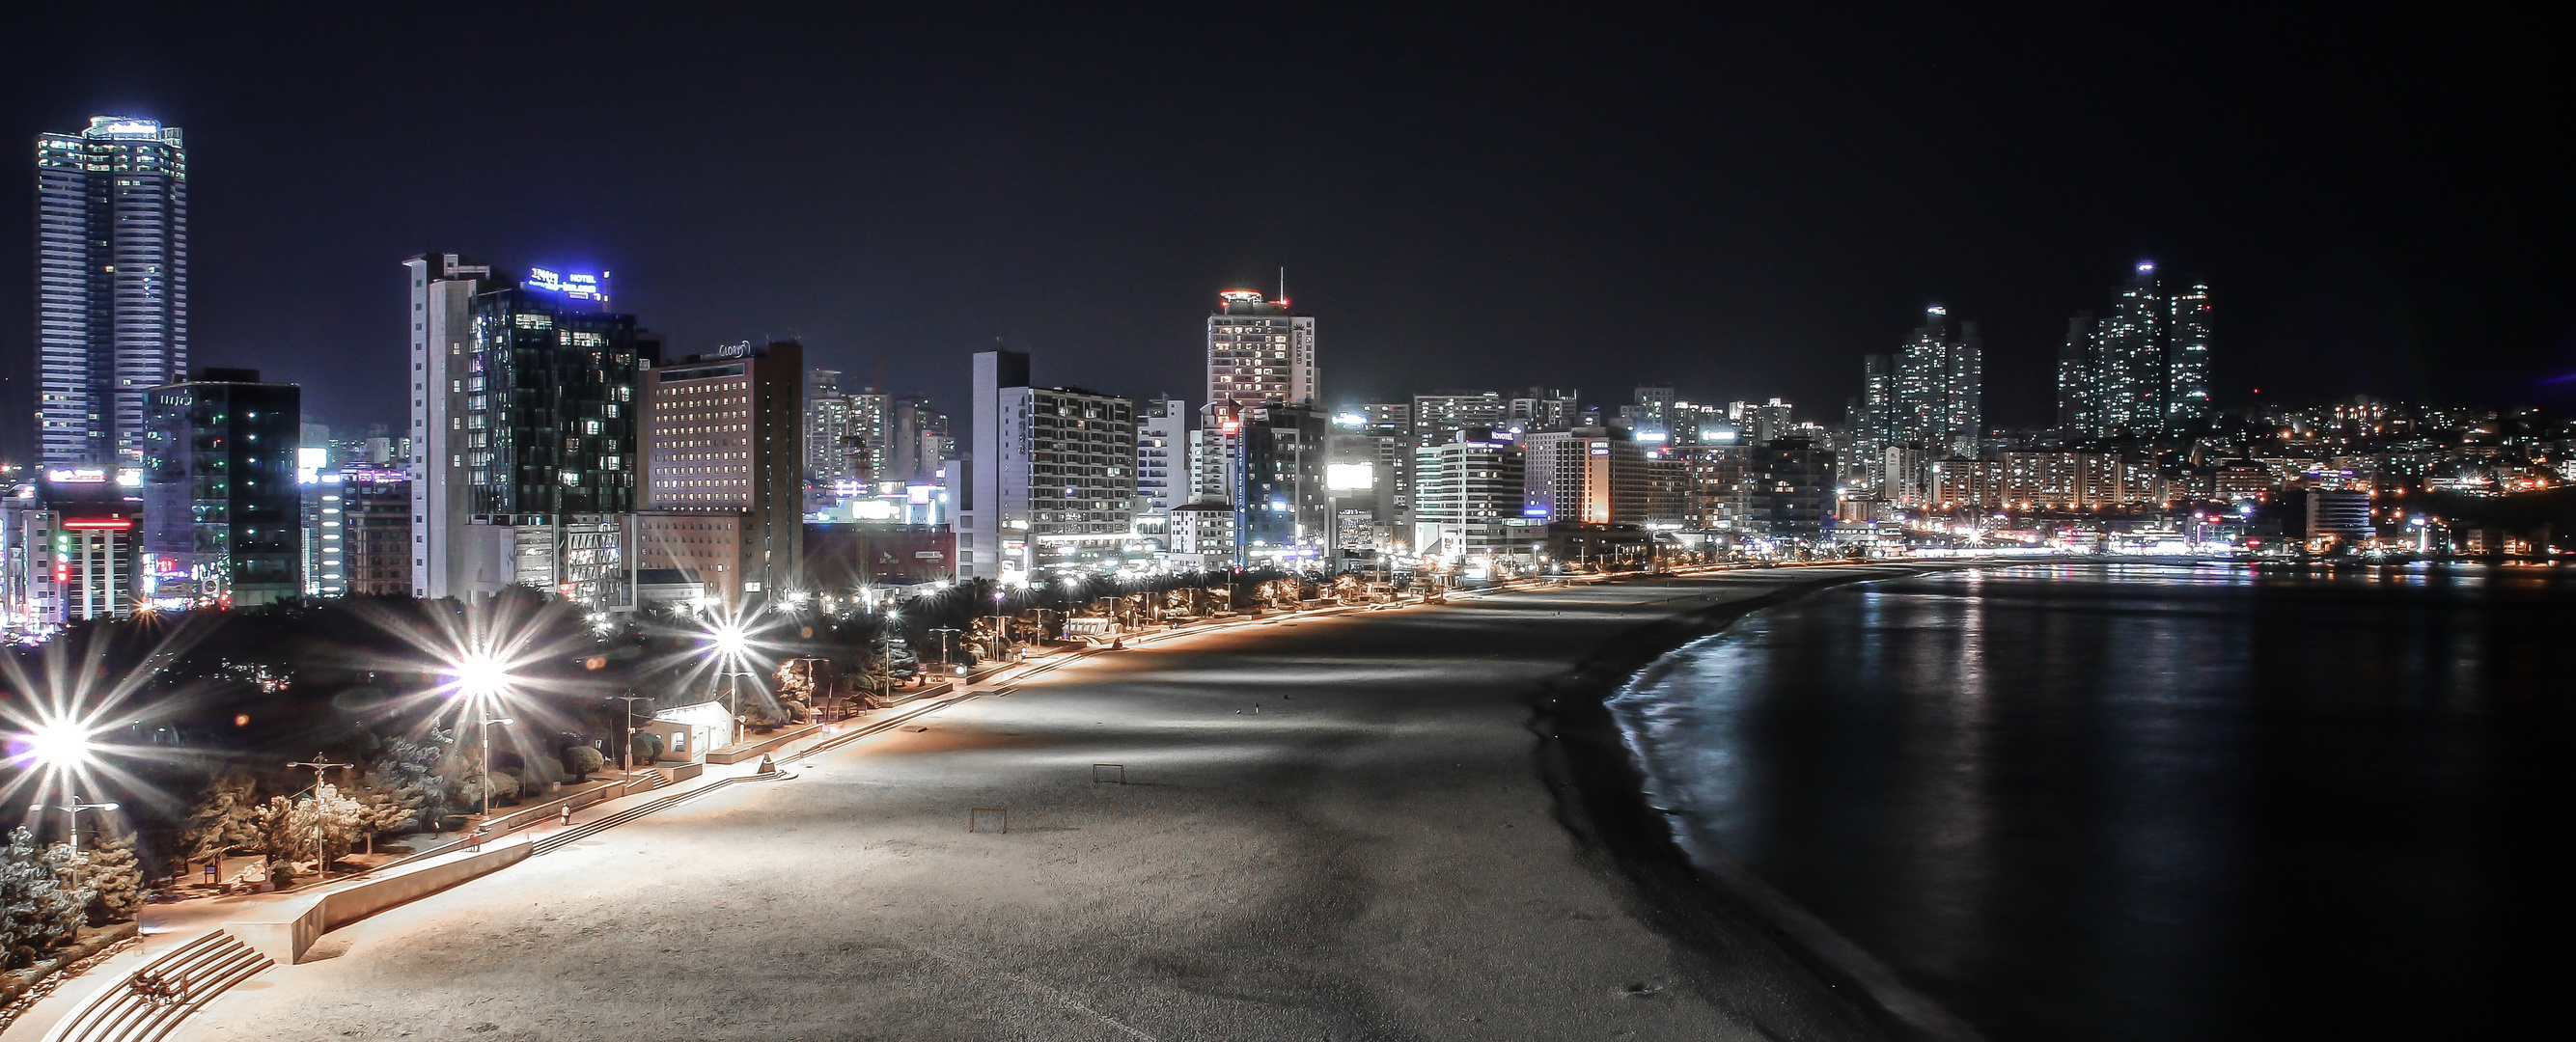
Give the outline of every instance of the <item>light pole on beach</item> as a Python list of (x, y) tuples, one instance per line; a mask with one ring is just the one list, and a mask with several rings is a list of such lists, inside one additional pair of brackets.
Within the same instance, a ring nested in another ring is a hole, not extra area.
[[(327, 808), (323, 801), (324, 776), (328, 769), (351, 767), (355, 764), (329, 762), (323, 754), (317, 752), (315, 762), (289, 762), (287, 766), (297, 768), (313, 768), (316, 772), (316, 783), (313, 789), (314, 799), (316, 838), (316, 864), (320, 881), (328, 881), (328, 860), (326, 856), (324, 812)], [(488, 772), (488, 749), (486, 764)], [(487, 797), (488, 793), (488, 777), (487, 773)]]
[(490, 810), (490, 791), (491, 766), (489, 744), (489, 728), (494, 725), (508, 726), (516, 722), (513, 718), (505, 717), (494, 718), (484, 717), (478, 730), (482, 758), (482, 818), (488, 821)]
[(628, 774), (632, 773), (632, 749), (635, 731), (633, 720), (633, 702), (651, 700), (647, 697), (629, 694), (622, 696), (606, 696), (606, 700), (617, 700), (625, 703), (625, 726), (620, 753), (621, 771)]

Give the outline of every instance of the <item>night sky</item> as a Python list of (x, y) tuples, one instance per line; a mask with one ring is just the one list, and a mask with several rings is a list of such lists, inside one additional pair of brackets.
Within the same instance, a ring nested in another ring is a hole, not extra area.
[(1844, 11), (1797, 23), (1700, 14), (1607, 21), (1552, 10), (1210, 7), (1095, 14), (1062, 6), (750, 17), (733, 4), (655, 17), (554, 5), (420, 7), (288, 16), (230, 4), (173, 15), (130, 4), (58, 4), (0, 27), (0, 126), (21, 145), (0, 225), (0, 359), (11, 377), (7, 424), (22, 445), (29, 362), (33, 135), (112, 111), (181, 125), (191, 147), (194, 356), (304, 383), (308, 412), (338, 428), (404, 421), (405, 257), (449, 249), (501, 264), (613, 269), (619, 301), (682, 352), (794, 334), (820, 363), (959, 406), (970, 353), (1001, 341), (1035, 353), (1039, 380), (1198, 399), (1204, 316), (1222, 287), (1273, 288), (1282, 265), (1297, 309), (1316, 315), (1327, 399), (1336, 404), (1441, 387), (1579, 386), (1588, 402), (1620, 403), (1639, 382), (1671, 383), (1693, 400), (1780, 395), (1829, 420), (1857, 390), (1860, 354), (1898, 344), (1931, 301), (1986, 328), (1989, 421), (2046, 423), (2053, 354), (2070, 311), (2097, 308), (2138, 258), (2213, 280), (2220, 314), (2213, 360), (2221, 402), (2355, 394), (2571, 404), (2576, 338), (2564, 66), (2537, 25), (2275, 20), (2165, 7), (2121, 9), (2121, 21)]

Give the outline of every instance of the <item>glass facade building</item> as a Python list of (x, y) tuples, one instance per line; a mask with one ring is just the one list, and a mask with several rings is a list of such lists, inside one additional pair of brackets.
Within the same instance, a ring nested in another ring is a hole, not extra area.
[(175, 606), (248, 606), (292, 599), (303, 595), (303, 497), (297, 474), (301, 390), (293, 384), (261, 383), (256, 370), (206, 369), (198, 379), (149, 389), (143, 465), (146, 597)]
[(45, 465), (93, 465), (130, 469), (142, 466), (147, 391), (183, 380), (188, 362), (187, 162), (181, 129), (135, 117), (97, 116), (81, 133), (39, 135), (36, 144), (37, 435), (40, 458)]

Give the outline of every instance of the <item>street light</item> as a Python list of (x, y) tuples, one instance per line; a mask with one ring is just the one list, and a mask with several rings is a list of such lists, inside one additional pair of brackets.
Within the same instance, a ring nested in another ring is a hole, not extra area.
[(629, 695), (624, 696), (606, 696), (606, 700), (617, 700), (625, 702), (626, 720), (623, 745), (620, 752), (621, 772), (632, 775), (632, 750), (635, 731), (633, 723), (633, 702), (651, 700), (646, 696)]
[(39, 802), (30, 805), (30, 814), (39, 814), (47, 810), (59, 810), (66, 813), (70, 823), (68, 843), (75, 858), (79, 855), (78, 830), (78, 813), (87, 810), (117, 810), (120, 805), (114, 802), (100, 803), (88, 803), (81, 801), (77, 795), (72, 795), (68, 804), (60, 805), (49, 805)]
[(478, 730), (478, 736), (481, 744), (483, 781), (482, 788), (482, 818), (488, 821), (490, 810), (490, 789), (491, 765), (489, 747), (489, 728), (494, 725), (508, 726), (516, 722), (513, 718), (502, 717), (498, 718), (484, 718)]
[(740, 742), (739, 677), (748, 673), (741, 665), (751, 646), (750, 635), (736, 622), (727, 620), (718, 623), (707, 635), (711, 651), (717, 656), (718, 681), (726, 686), (727, 704), (732, 723), (728, 745)]
[[(320, 881), (328, 881), (328, 861), (325, 855), (325, 826), (323, 813), (326, 809), (323, 799), (324, 774), (328, 769), (351, 767), (355, 764), (329, 762), (323, 754), (317, 752), (315, 762), (290, 762), (287, 766), (295, 768), (313, 768), (316, 772), (316, 783), (314, 787), (316, 839), (316, 863)], [(486, 797), (488, 801), (488, 752), (487, 748), (486, 765)]]

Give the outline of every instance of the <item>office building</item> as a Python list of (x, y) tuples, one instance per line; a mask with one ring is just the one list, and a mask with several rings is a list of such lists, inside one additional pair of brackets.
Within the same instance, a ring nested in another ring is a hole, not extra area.
[(1325, 480), (1329, 425), (1324, 412), (1310, 405), (1276, 403), (1242, 408), (1237, 427), (1228, 433), (1230, 485), (1228, 499), (1234, 507), (1239, 545), (1238, 564), (1301, 567), (1319, 564), (1324, 555), (1330, 502)]
[(147, 603), (143, 596), (144, 559), (140, 547), (143, 511), (137, 472), (95, 465), (46, 468), (14, 498), (0, 504), (0, 554), (5, 554), (5, 573), (0, 573), (0, 624), (21, 632), (39, 633), (82, 620), (126, 618)]
[(637, 566), (658, 588), (686, 582), (732, 611), (797, 588), (802, 575), (805, 406), (803, 350), (792, 341), (755, 348), (740, 344), (654, 368), (643, 373), (642, 412), (647, 506), (635, 518)]
[(595, 610), (633, 609), (632, 516), (642, 500), (638, 450), (640, 374), (659, 358), (659, 343), (638, 330), (634, 316), (610, 312), (610, 275), (531, 268), (518, 280), (451, 254), (428, 254), (406, 262), (412, 300), (413, 596), (478, 601), (515, 584), (553, 593)]
[(154, 601), (176, 607), (246, 607), (304, 596), (303, 497), (298, 481), (301, 395), (296, 385), (260, 382), (257, 370), (207, 368), (188, 381), (148, 389), (143, 463), (145, 594)]
[(83, 132), (39, 135), (36, 144), (36, 329), (38, 457), (45, 466), (96, 466), (129, 471), (142, 466), (147, 391), (183, 380), (188, 364), (188, 163), (181, 129), (138, 117), (95, 116)]
[(1131, 400), (1070, 387), (1030, 387), (1028, 353), (991, 350), (974, 356), (972, 440), (967, 497), (958, 512), (957, 545), (960, 578), (1027, 576), (1044, 571), (1114, 564), (1123, 559), (1132, 531), (1137, 459), (1137, 410)]
[(337, 472), (319, 472), (300, 467), (298, 475), (303, 533), (301, 541), (303, 592), (308, 597), (335, 598), (348, 594), (345, 537), (345, 478)]
[(407, 474), (363, 459), (343, 464), (339, 471), (341, 556), (346, 594), (365, 596), (406, 596), (410, 588), (411, 490)]
[(1667, 524), (1678, 528), (1686, 508), (1683, 483), (1687, 471), (1678, 461), (1634, 440), (1624, 429), (1581, 426), (1570, 431), (1533, 433), (1522, 437), (1525, 452), (1524, 515), (1551, 522), (1602, 524)]
[(1201, 426), (1215, 426), (1244, 408), (1272, 402), (1313, 403), (1318, 389), (1314, 317), (1292, 314), (1287, 300), (1268, 301), (1255, 291), (1231, 290), (1221, 292), (1218, 308), (1207, 320), (1207, 406), (1210, 418)]
[(1544, 521), (1533, 528), (1526, 516), (1524, 451), (1509, 429), (1475, 428), (1453, 432), (1449, 438), (1413, 449), (1413, 470), (1417, 484), (1410, 542), (1417, 554), (1454, 560), (1474, 556), (1491, 556), (1516, 544), (1531, 544), (1544, 535)]

